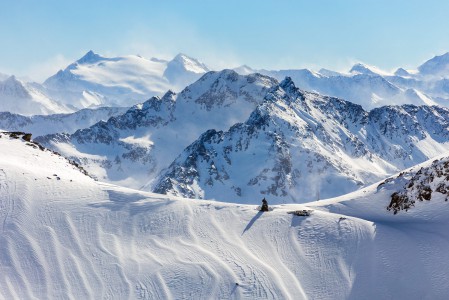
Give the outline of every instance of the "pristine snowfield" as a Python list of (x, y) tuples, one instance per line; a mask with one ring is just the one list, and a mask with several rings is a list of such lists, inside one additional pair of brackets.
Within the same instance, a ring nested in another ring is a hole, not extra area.
[[(29, 143), (0, 134), (0, 299), (62, 299), (125, 299), (217, 299), (445, 299), (449, 293), (449, 231), (449, 204), (443, 194), (433, 193), (430, 201), (418, 202), (406, 212), (401, 210), (396, 214), (387, 210), (392, 192), (401, 190), (406, 181), (420, 166), (380, 186), (376, 185), (339, 198), (302, 205), (280, 205), (265, 213), (258, 212), (255, 205), (229, 204), (211, 201), (174, 198), (124, 188), (95, 181), (83, 174), (65, 159), (48, 150), (43, 151)], [(310, 217), (295, 216), (287, 212), (300, 209), (313, 209)], [(438, 178), (434, 182), (444, 182), (444, 177)]]

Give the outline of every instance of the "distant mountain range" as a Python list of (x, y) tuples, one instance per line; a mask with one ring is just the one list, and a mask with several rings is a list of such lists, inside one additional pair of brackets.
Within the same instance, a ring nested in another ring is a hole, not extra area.
[(367, 110), (386, 105), (400, 105), (405, 104), (424, 105), (435, 105), (448, 106), (449, 102), (449, 53), (432, 58), (424, 63), (415, 70), (407, 70), (400, 68), (393, 73), (381, 70), (379, 68), (361, 63), (356, 64), (346, 73), (323, 69), (316, 72), (306, 69), (296, 69), (274, 71), (270, 70), (254, 70), (247, 66), (243, 66), (235, 69), (238, 73), (245, 74), (257, 72), (282, 80), (287, 76), (291, 77), (297, 86), (303, 90), (312, 91), (325, 95), (342, 98), (361, 105)]
[[(347, 74), (324, 69), (317, 72), (306, 70), (255, 71), (246, 65), (233, 70), (212, 71), (199, 61), (181, 54), (169, 61), (131, 56), (107, 58), (91, 52), (40, 84), (26, 82), (13, 76), (0, 75), (0, 299), (98, 299), (103, 298), (136, 299), (446, 299), (449, 292), (449, 251), (449, 108), (445, 106), (449, 97), (449, 54), (435, 57), (413, 70), (398, 69), (393, 74), (365, 64), (355, 64)], [(269, 211), (258, 210), (263, 197), (269, 200)]]
[(153, 188), (153, 192), (192, 198), (212, 199), (232, 201), (238, 203), (254, 203), (254, 198), (266, 197), (277, 203), (304, 202), (341, 195), (382, 179), (391, 174), (431, 158), (449, 150), (449, 109), (435, 106), (416, 106), (412, 105), (386, 106), (366, 111), (361, 106), (339, 99), (299, 90), (288, 77), (278, 85), (272, 88), (263, 101), (252, 113), (246, 122), (236, 124), (226, 131), (209, 130), (189, 146), (160, 176)]
[(209, 72), (178, 94), (171, 91), (167, 92), (163, 97), (153, 97), (141, 104), (134, 106), (124, 114), (111, 118), (106, 122), (100, 122), (86, 129), (79, 130), (73, 134), (58, 134), (37, 138), (40, 142), (79, 162), (94, 175), (99, 179), (115, 182), (135, 188), (140, 188), (153, 180), (161, 170), (169, 165), (184, 148), (194, 141), (207, 129), (214, 128), (221, 130), (225, 130), (236, 123), (245, 121), (251, 113), (262, 100), (269, 89), (279, 83), (275, 79), (259, 74), (254, 74), (242, 76), (231, 70), (225, 70), (220, 72)]
[(340, 195), (374, 182), (449, 150), (449, 109), (435, 106), (416, 106), (412, 105), (386, 106), (367, 111), (362, 106), (340, 99), (300, 90), (289, 77), (280, 83), (270, 77), (258, 74), (240, 75), (230, 70), (210, 72), (178, 94), (170, 91), (161, 98), (154, 97), (122, 114), (70, 134), (57, 134), (40, 137), (36, 140), (78, 162), (98, 179), (136, 188), (141, 188), (161, 193), (192, 198), (216, 199), (251, 204), (255, 199), (265, 196), (276, 202), (301, 202)]
[(104, 106), (124, 106), (129, 107), (135, 104), (140, 103), (152, 96), (162, 95), (168, 90), (180, 91), (187, 85), (195, 81), (210, 69), (198, 61), (183, 54), (179, 54), (170, 61), (153, 58), (149, 59), (134, 55), (110, 58), (104, 57), (90, 51), (81, 58), (47, 79), (43, 84), (33, 83), (26, 83), (18, 80), (13, 76), (8, 77), (4, 75), (0, 76), (0, 111), (7, 111), (27, 115), (61, 113), (73, 112), (80, 109)]
[[(28, 130), (41, 143), (76, 161), (98, 179), (130, 187), (190, 198), (204, 198), (249, 203), (256, 198), (266, 196), (277, 202), (301, 202), (340, 195), (354, 190), (449, 150), (449, 112), (444, 106), (431, 106), (449, 99), (447, 54), (429, 60), (415, 70), (399, 69), (393, 74), (362, 64), (355, 64), (347, 74), (323, 69), (318, 72), (306, 70), (255, 71), (246, 65), (235, 70), (211, 71), (199, 61), (180, 54), (170, 61), (133, 56), (106, 58), (91, 52), (45, 81), (43, 85), (23, 82), (12, 76), (0, 82), (0, 91), (10, 112), (0, 113), (0, 128), (7, 130)], [(128, 108), (115, 108), (119, 104), (126, 104), (147, 94), (161, 94)], [(14, 107), (26, 115), (39, 111), (41, 116), (24, 116), (13, 113)], [(114, 107), (76, 111), (81, 107), (106, 106)], [(72, 114), (43, 115), (57, 110)], [(345, 99), (327, 95), (344, 95)], [(53, 100), (65, 96), (63, 101)]]
[[(47, 79), (43, 84), (24, 82), (0, 73), (0, 110), (27, 115), (74, 112), (79, 109), (103, 106), (125, 106), (129, 107), (153, 96), (162, 96), (168, 89), (179, 92), (211, 69), (198, 60), (180, 53), (170, 61), (154, 58), (148, 59), (135, 55), (108, 58), (90, 51), (81, 58)], [(324, 95), (342, 98), (363, 106), (367, 110), (389, 104), (439, 105), (447, 106), (449, 99), (449, 53), (435, 57), (425, 62), (415, 70), (398, 69), (392, 73), (358, 62), (346, 73), (323, 69), (317, 72), (306, 69), (268, 70), (256, 70), (246, 65), (234, 69), (237, 73), (244, 75), (259, 73), (275, 78), (280, 81), (287, 76), (292, 78), (297, 86), (304, 90), (317, 92)]]

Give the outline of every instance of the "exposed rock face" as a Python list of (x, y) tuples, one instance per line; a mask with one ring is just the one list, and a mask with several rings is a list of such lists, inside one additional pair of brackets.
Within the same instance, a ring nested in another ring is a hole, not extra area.
[(421, 168), (416, 173), (407, 172), (401, 173), (396, 180), (398, 181), (402, 179), (404, 182), (402, 190), (396, 192), (391, 195), (391, 201), (386, 210), (392, 211), (395, 215), (402, 210), (407, 211), (415, 206), (416, 202), (431, 201), (435, 193), (440, 194), (440, 197), (447, 201), (449, 200), (449, 158), (443, 158), (434, 161), (429, 167)]
[(80, 130), (70, 135), (60, 134), (41, 137), (37, 139), (49, 147), (61, 152), (82, 164), (94, 175), (103, 180), (115, 182), (136, 188), (140, 188), (156, 177), (160, 170), (168, 166), (182, 150), (194, 141), (206, 130), (212, 128), (219, 130), (225, 130), (237, 122), (245, 121), (258, 104), (262, 101), (267, 91), (279, 82), (271, 78), (258, 74), (242, 76), (231, 70), (226, 70), (219, 72), (210, 72), (206, 74), (193, 84), (187, 87), (179, 94), (169, 91), (162, 98), (154, 97), (141, 104), (134, 106), (125, 113), (111, 118), (105, 122), (100, 122), (86, 129)]
[[(392, 173), (428, 159), (449, 148), (443, 144), (449, 140), (449, 110), (445, 108), (407, 105), (398, 107), (388, 106), (366, 112), (361, 106), (339, 99), (298, 90), (291, 79), (287, 78), (267, 94), (264, 102), (255, 109), (246, 122), (232, 126), (228, 131), (209, 130), (188, 147), (184, 151), (161, 176), (154, 188), (154, 192), (194, 198), (210, 198), (228, 201), (254, 203), (256, 198), (266, 196), (278, 203), (287, 202), (301, 202), (343, 194), (380, 179)], [(434, 150), (429, 152), (427, 145), (433, 145)]]

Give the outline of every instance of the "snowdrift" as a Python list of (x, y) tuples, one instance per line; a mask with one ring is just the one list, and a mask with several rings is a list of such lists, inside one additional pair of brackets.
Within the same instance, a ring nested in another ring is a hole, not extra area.
[[(430, 200), (416, 203), (412, 209), (395, 214), (387, 209), (393, 192), (401, 189), (405, 180), (396, 178), (380, 186), (376, 185), (343, 197), (301, 205), (280, 205), (265, 213), (255, 210), (256, 206), (177, 198), (137, 191), (95, 181), (61, 156), (20, 139), (0, 134), (0, 299), (62, 299), (118, 299), (131, 298), (154, 299), (336, 299), (443, 299), (449, 294), (449, 262), (448, 203), (435, 192)], [(310, 216), (297, 216), (287, 212), (312, 209)]]

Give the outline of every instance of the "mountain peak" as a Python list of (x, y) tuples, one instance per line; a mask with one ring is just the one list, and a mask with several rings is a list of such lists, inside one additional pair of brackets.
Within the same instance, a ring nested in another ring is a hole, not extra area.
[(280, 87), (287, 92), (289, 92), (297, 90), (297, 88), (291, 77), (287, 76), (280, 84)]
[(169, 64), (178, 64), (182, 66), (185, 70), (195, 73), (204, 73), (209, 71), (209, 69), (207, 66), (196, 59), (188, 56), (182, 53), (177, 54), (170, 63), (169, 61)]
[(235, 71), (241, 75), (248, 75), (254, 73), (256, 73), (256, 71), (247, 65), (243, 64), (245, 65), (242, 65), (233, 69)]
[(0, 83), (0, 94), (4, 96), (12, 96), (22, 98), (27, 98), (31, 97), (29, 93), (22, 83), (23, 82), (18, 81), (14, 75), (9, 76), (7, 79)]
[(18, 80), (17, 80), (15, 75), (12, 75), (8, 77), (5, 81), (6, 82), (18, 82)]
[(163, 95), (164, 96), (160, 99), (164, 101), (165, 100), (174, 101), (175, 95), (176, 97), (176, 93), (171, 90), (169, 90)]
[(419, 72), (425, 75), (438, 75), (446, 77), (449, 77), (449, 52), (446, 53), (438, 56), (435, 56), (418, 67)]
[(406, 70), (402, 68), (398, 68), (395, 72), (394, 75), (399, 76), (410, 76), (410, 73)]
[(89, 50), (83, 57), (78, 60), (77, 61), (78, 64), (93, 63), (98, 61), (102, 59), (103, 57), (95, 53), (91, 50)]
[(382, 70), (375, 66), (368, 65), (360, 62), (358, 63), (357, 63), (351, 68), (349, 72), (357, 74), (374, 75), (387, 76), (391, 75), (390, 73)]

